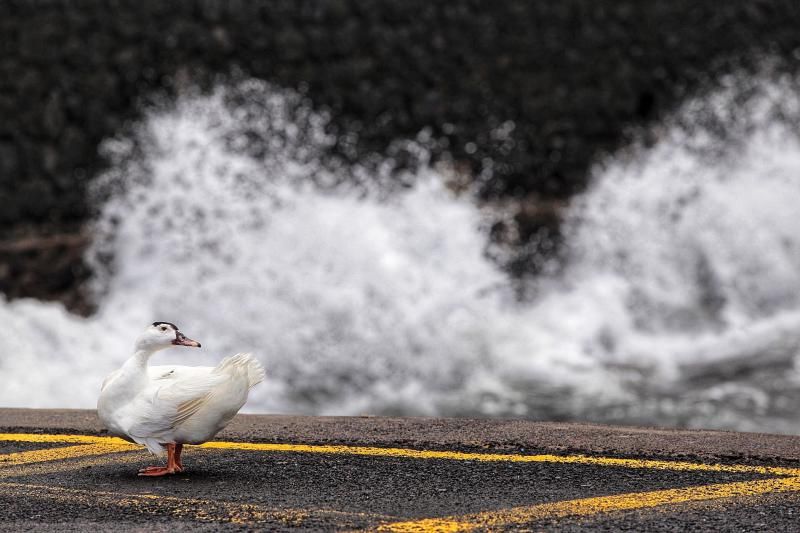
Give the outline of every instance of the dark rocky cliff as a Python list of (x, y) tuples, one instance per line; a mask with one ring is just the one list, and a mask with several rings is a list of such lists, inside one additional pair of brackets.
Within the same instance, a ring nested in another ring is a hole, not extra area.
[[(0, 7), (0, 240), (0, 290), (11, 296), (62, 297), (81, 309), (80, 299), (69, 292), (89, 275), (75, 251), (85, 241), (78, 232), (91, 213), (84, 196), (86, 182), (103, 166), (97, 144), (136, 117), (140, 99), (155, 91), (172, 92), (186, 84), (206, 85), (233, 70), (292, 88), (302, 87), (316, 105), (332, 111), (332, 128), (358, 134), (358, 153), (383, 150), (393, 139), (415, 135), (422, 127), (432, 126), (434, 135), (448, 137), (453, 155), (478, 170), (486, 156), (494, 161), (494, 178), (485, 185), (485, 196), (560, 200), (584, 188), (592, 159), (625, 143), (629, 126), (657, 120), (686, 94), (729, 70), (754, 68), (765, 53), (791, 68), (800, 58), (800, 2), (744, 0), (725, 2), (682, 0), (662, 2), (576, 0), (528, 2), (349, 0), (312, 1), (160, 0), (4, 0)], [(515, 122), (514, 147), (497, 144), (489, 131), (508, 120)], [(526, 225), (528, 232), (547, 222), (533, 214)], [(51, 237), (53, 233), (70, 235), (66, 240)]]

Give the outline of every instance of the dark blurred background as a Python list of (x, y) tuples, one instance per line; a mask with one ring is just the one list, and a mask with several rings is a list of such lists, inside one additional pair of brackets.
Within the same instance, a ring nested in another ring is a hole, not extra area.
[[(553, 2), (451, 0), (447, 2), (377, 0), (281, 1), (189, 0), (168, 3), (160, 0), (69, 1), (6, 0), (0, 4), (0, 290), (11, 298), (61, 299), (71, 310), (87, 314), (93, 307), (80, 287), (92, 274), (81, 260), (92, 210), (86, 198), (86, 183), (104, 167), (98, 143), (122, 130), (139, 115), (143, 101), (155, 94), (169, 95), (188, 87), (208, 87), (221, 75), (251, 76), (305, 92), (316, 108), (330, 110), (332, 132), (350, 134), (333, 148), (338, 156), (353, 160), (384, 149), (397, 138), (411, 138), (427, 126), (458, 165), (479, 175), (489, 161), (493, 170), (479, 187), (485, 200), (512, 200), (522, 243), (543, 231), (557, 237), (559, 205), (586, 186), (592, 162), (629, 142), (635, 129), (660, 119), (693, 91), (715, 84), (725, 73), (757, 70), (763, 56), (770, 56), (780, 67), (794, 72), (800, 58), (800, 2), (743, 0), (726, 2), (682, 0), (663, 2), (572, 0)], [(515, 143), (499, 142), (490, 132), (512, 120)], [(511, 270), (528, 269), (523, 257)]]

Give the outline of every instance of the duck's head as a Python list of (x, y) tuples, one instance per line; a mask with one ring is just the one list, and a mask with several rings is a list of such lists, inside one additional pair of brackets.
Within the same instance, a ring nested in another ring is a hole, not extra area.
[(155, 322), (147, 327), (137, 340), (136, 345), (137, 350), (153, 352), (173, 346), (201, 347), (200, 343), (187, 337), (181, 333), (176, 325), (168, 322)]

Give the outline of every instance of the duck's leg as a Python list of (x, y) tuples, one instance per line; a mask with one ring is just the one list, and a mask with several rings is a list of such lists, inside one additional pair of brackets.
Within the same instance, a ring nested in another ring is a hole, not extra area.
[(175, 450), (174, 459), (177, 472), (183, 472), (183, 467), (181, 459), (181, 455), (183, 448), (183, 444), (178, 442), (175, 446)]
[(141, 469), (138, 475), (152, 477), (161, 476), (175, 473), (180, 471), (175, 461), (175, 454), (176, 446), (173, 442), (167, 445), (168, 460), (166, 467), (158, 466), (152, 466)]

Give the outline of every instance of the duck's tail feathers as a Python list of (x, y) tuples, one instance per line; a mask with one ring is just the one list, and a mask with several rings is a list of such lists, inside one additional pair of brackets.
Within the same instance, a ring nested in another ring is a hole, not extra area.
[(263, 367), (257, 359), (250, 353), (240, 353), (238, 354), (224, 358), (214, 370), (215, 373), (245, 372), (248, 380), (248, 386), (251, 388), (265, 379), (265, 372)]

